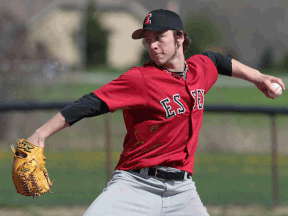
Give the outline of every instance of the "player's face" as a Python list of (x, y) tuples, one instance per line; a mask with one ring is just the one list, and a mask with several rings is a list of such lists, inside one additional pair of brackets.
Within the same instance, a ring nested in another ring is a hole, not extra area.
[(163, 66), (170, 63), (171, 60), (176, 57), (177, 53), (177, 43), (174, 36), (174, 32), (172, 30), (164, 31), (150, 31), (150, 30), (144, 32), (144, 39), (147, 45), (147, 48), (149, 52), (151, 59), (159, 66)]

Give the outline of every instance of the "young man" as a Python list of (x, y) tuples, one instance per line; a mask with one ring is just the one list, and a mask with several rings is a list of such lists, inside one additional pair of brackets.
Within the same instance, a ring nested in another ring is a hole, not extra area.
[(181, 19), (176, 13), (166, 10), (154, 10), (148, 14), (144, 20), (143, 28), (135, 31), (132, 36), (133, 39), (143, 39), (152, 61), (141, 67), (134, 67), (116, 79), (91, 93), (86, 95), (63, 109), (33, 134), (28, 141), (43, 148), (45, 139), (58, 131), (75, 123), (85, 117), (90, 117), (122, 109), (127, 131), (121, 156), (110, 181), (102, 193), (92, 204), (86, 212), (84, 216), (101, 215), (131, 215), (135, 216), (158, 215), (172, 216), (181, 215), (209, 215), (202, 203), (196, 190), (195, 184), (192, 180), (194, 161), (202, 119), (204, 106), (204, 96), (216, 81), (219, 74), (237, 77), (251, 82), (268, 97), (267, 90), (274, 91), (271, 84), (275, 82), (280, 84), (283, 89), (286, 89), (281, 79), (263, 74), (235, 60), (216, 53), (208, 52), (193, 56), (185, 61), (184, 54), (189, 45), (189, 39), (184, 32)]

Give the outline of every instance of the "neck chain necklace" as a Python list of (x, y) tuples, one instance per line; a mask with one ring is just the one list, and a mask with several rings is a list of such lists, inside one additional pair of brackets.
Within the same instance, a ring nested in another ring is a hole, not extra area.
[(165, 71), (170, 74), (174, 77), (178, 79), (181, 77), (185, 78), (184, 77), (186, 74), (188, 70), (187, 62), (185, 60), (184, 62), (184, 68), (183, 72), (176, 72), (170, 71), (161, 66), (156, 65), (153, 61), (153, 64), (154, 66), (160, 68), (165, 69), (163, 70), (167, 70)]

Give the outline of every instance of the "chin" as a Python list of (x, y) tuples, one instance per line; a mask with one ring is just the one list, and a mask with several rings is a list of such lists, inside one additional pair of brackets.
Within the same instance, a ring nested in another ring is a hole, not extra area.
[(153, 59), (155, 60), (151, 59), (157, 64), (155, 65), (162, 66), (165, 64), (165, 61), (163, 60), (156, 59), (158, 60)]

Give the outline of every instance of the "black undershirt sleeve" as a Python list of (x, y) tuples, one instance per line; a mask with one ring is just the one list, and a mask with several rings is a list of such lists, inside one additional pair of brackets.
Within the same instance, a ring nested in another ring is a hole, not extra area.
[(92, 92), (92, 93), (84, 95), (83, 97), (63, 108), (60, 112), (68, 123), (71, 126), (80, 120), (84, 118), (96, 116), (110, 112), (110, 111), (106, 103), (99, 98)]
[(206, 52), (200, 53), (200, 55), (204, 55), (208, 57), (212, 60), (215, 65), (217, 69), (219, 74), (225, 75), (228, 76), (232, 76), (232, 58), (227, 56), (225, 56), (219, 53), (208, 51)]

